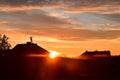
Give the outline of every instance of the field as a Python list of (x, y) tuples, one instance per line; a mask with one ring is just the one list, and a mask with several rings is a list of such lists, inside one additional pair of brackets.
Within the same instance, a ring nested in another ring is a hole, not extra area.
[(29, 57), (25, 56), (19, 57), (2, 57), (4, 56), (0, 57), (0, 80), (120, 80), (120, 57), (115, 57), (97, 58), (81, 58), (79, 59), (63, 58), (58, 57), (60, 58), (51, 59), (48, 57)]

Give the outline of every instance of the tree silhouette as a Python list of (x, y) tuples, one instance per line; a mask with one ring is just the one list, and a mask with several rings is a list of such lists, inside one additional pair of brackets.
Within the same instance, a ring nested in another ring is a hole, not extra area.
[(5, 35), (1, 36), (3, 35), (0, 35), (0, 53), (4, 52), (6, 50), (10, 49), (11, 46), (9, 42), (8, 44), (8, 39), (10, 38)]

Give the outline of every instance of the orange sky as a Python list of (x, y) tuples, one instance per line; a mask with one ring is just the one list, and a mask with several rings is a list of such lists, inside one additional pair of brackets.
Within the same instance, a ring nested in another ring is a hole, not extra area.
[(11, 0), (8, 0), (4, 1), (0, 1), (0, 34), (6, 34), (10, 38), (9, 40), (13, 48), (16, 44), (21, 43), (25, 43), (29, 41), (29, 37), (32, 36), (35, 43), (37, 43), (48, 50), (54, 50), (59, 52), (62, 54), (70, 55), (74, 55), (74, 56), (82, 54), (85, 50), (110, 50), (113, 56), (114, 55), (120, 55), (119, 51), (120, 43), (120, 22), (119, 24), (120, 18), (120, 7), (119, 5), (120, 1), (108, 0), (95, 0), (93, 3), (93, 0), (69, 0), (71, 1), (63, 0), (59, 1), (51, 0), (43, 0), (39, 1), (33, 0), (23, 1), (25, 0), (18, 1), (14, 0), (10, 1)]

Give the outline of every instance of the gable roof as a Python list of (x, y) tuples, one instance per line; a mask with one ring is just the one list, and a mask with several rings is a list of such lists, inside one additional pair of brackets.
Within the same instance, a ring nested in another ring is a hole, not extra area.
[(50, 54), (48, 53), (50, 52), (45, 49), (41, 47), (36, 44), (29, 42), (25, 43), (27, 44), (18, 44), (11, 50), (13, 51), (15, 55), (20, 55), (33, 54), (40, 54), (45, 55)]
[(81, 55), (84, 56), (110, 56), (110, 54), (111, 56), (110, 51), (86, 51)]

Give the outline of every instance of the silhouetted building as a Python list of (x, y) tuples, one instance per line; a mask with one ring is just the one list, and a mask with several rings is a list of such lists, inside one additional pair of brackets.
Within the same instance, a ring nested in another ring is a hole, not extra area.
[(45, 49), (41, 47), (36, 44), (31, 42), (27, 42), (26, 44), (17, 44), (12, 50), (13, 54), (16, 55), (20, 55), (33, 54), (37, 54), (48, 55), (49, 53), (50, 52)]
[(110, 51), (86, 51), (81, 55), (84, 56), (111, 56)]

